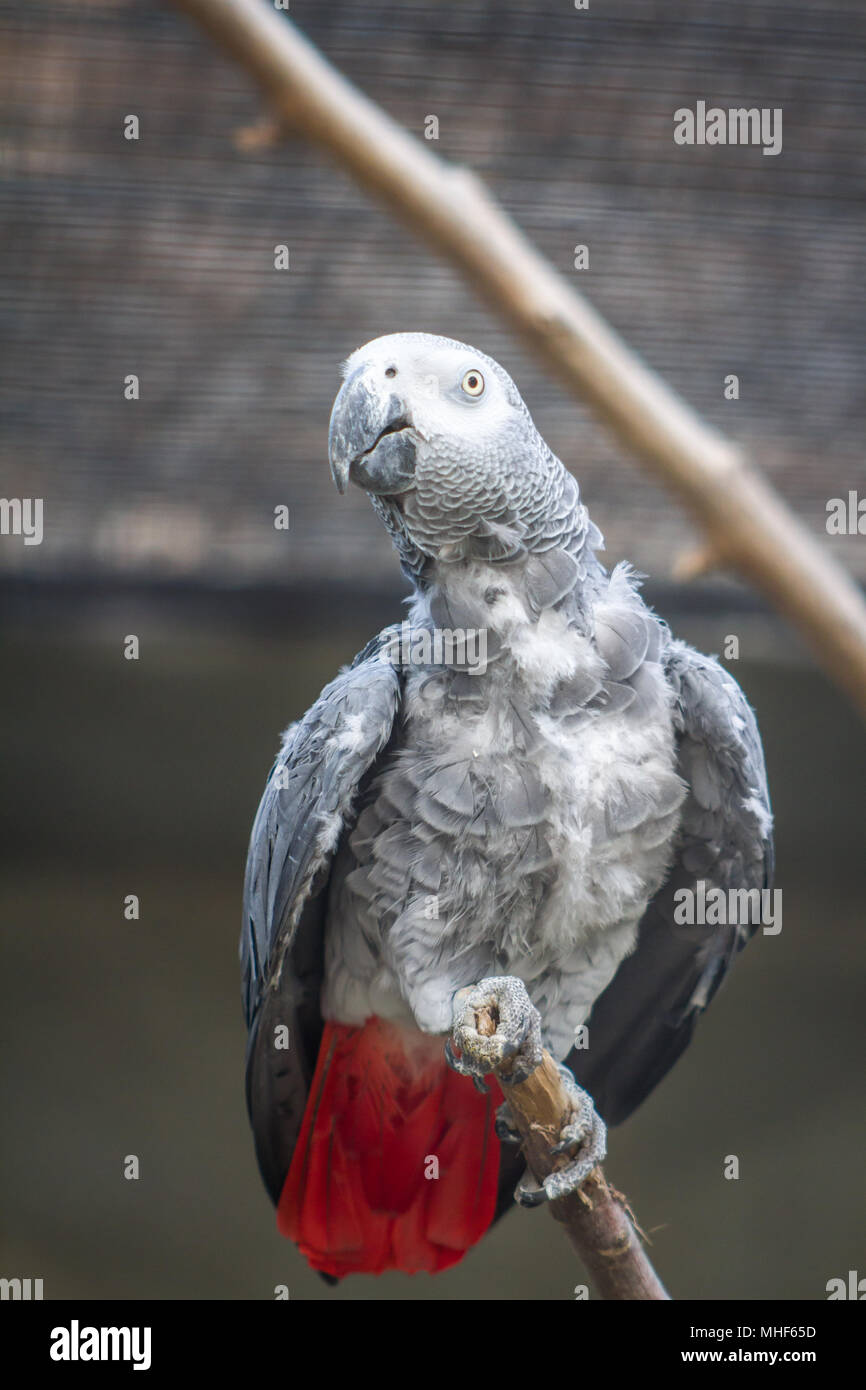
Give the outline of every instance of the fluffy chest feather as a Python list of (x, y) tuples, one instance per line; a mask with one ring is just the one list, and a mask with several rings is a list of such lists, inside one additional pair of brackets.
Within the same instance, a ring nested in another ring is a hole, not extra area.
[[(458, 677), (460, 697), (451, 695), (452, 676), (417, 667), (407, 675), (402, 744), (376, 779), (346, 850), (329, 919), (326, 1007), (345, 1022), (363, 1015), (411, 1016), (428, 1032), (448, 1029), (453, 991), (489, 973), (516, 973), (545, 1006), (553, 1031), (564, 1008), (572, 1029), (633, 943), (638, 921), (667, 868), (684, 790), (674, 774), (673, 737), (664, 678), (658, 665), (647, 666), (642, 717), (596, 707), (556, 710), (559, 690), (591, 689), (605, 668), (596, 646), (555, 609), (530, 616), (519, 592), (500, 584), (490, 614), (497, 658), (483, 674)], [(477, 577), (478, 593), (491, 594), (484, 572)], [(574, 984), (563, 1006), (563, 981)]]

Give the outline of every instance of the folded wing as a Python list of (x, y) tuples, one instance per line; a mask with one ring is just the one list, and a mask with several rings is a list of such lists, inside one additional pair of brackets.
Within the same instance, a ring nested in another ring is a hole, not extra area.
[(331, 863), (344, 829), (354, 816), (358, 794), (391, 739), (402, 691), (399, 672), (383, 653), (396, 629), (385, 629), (324, 691), (302, 720), (289, 729), (268, 780), (252, 830), (244, 888), (244, 915), (240, 947), (244, 1012), (249, 1032), (246, 1075), (247, 1101), (261, 1174), (275, 1204), (279, 1199), (300, 1128), (323, 1027), (319, 1007), (323, 960), (323, 920)]
[(771, 887), (773, 867), (772, 822), (762, 747), (754, 715), (737, 683), (715, 660), (703, 656), (682, 642), (672, 641), (663, 659), (666, 676), (675, 696), (674, 718), (678, 737), (678, 771), (688, 785), (674, 865), (666, 881), (648, 907), (640, 926), (637, 945), (594, 1006), (588, 1022), (588, 1049), (573, 1049), (567, 1060), (579, 1083), (590, 1092), (601, 1115), (612, 1125), (626, 1118), (659, 1082), (689, 1043), (698, 1016), (713, 997), (733, 959), (756, 929), (753, 922), (682, 926), (674, 919), (678, 889), (696, 890), (701, 879), (708, 889), (762, 889)]

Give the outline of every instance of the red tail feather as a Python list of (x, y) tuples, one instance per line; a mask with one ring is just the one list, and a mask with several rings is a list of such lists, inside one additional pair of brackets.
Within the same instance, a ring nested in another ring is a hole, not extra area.
[(326, 1023), (300, 1136), (278, 1206), (278, 1229), (297, 1244), (313, 1267), (339, 1277), (352, 1272), (380, 1273), (388, 1269), (437, 1271), (459, 1261), (490, 1225), (496, 1204), (499, 1158), (493, 1115), (502, 1098), (494, 1082), (487, 1097), (445, 1064), (442, 1040), (371, 1017), (362, 1028)]

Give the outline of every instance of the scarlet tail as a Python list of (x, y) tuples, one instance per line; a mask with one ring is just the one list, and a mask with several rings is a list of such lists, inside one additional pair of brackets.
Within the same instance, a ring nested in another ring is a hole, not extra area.
[(488, 1228), (496, 1206), (500, 1146), (494, 1131), (495, 1109), (502, 1099), (495, 1082), (486, 1096), (446, 1065), (442, 1041), (373, 1017), (362, 1028), (326, 1023), (300, 1135), (278, 1207), (277, 1228), (296, 1243), (313, 1267), (330, 1274), (437, 1271), (457, 1262)]

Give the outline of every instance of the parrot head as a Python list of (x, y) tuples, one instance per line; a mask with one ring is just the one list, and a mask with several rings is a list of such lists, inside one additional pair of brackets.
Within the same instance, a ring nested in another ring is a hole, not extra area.
[(396, 496), (427, 480), (431, 482), (450, 458), (483, 469), (485, 460), (502, 452), (504, 442), (523, 428), (535, 432), (518, 391), (502, 368), (488, 356), (462, 343), (421, 333), (407, 333), (382, 336), (354, 352), (344, 365), (344, 382), (333, 407), (329, 432), (329, 452), (332, 475), (339, 492), (343, 493), (349, 480), (375, 496)]
[(344, 365), (344, 380), (332, 410), (329, 435), (330, 466), (336, 487), (342, 494), (350, 481), (366, 491), (396, 545), (404, 565), (416, 578), (429, 560), (452, 562), (474, 557), (505, 561), (531, 548), (546, 549), (561, 543), (575, 551), (587, 534), (601, 542), (579, 501), (578, 485), (542, 439), (513, 381), (497, 362), (475, 348), (453, 340), (421, 333), (402, 333), (380, 337), (355, 351)]

